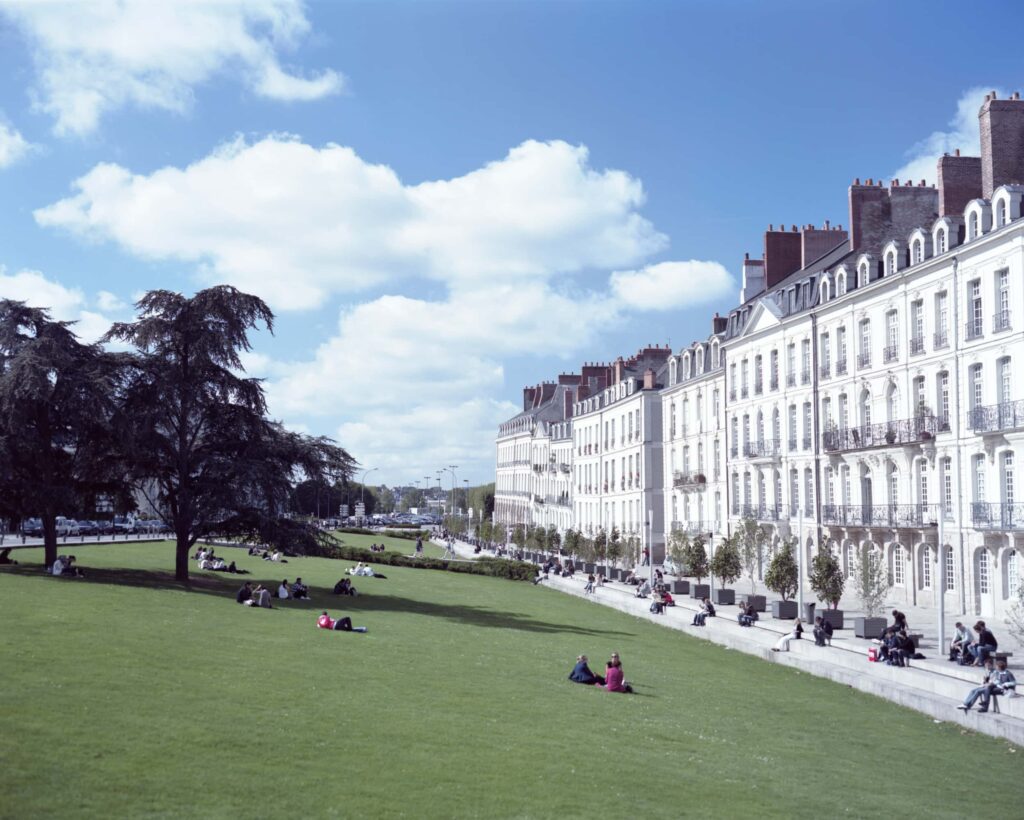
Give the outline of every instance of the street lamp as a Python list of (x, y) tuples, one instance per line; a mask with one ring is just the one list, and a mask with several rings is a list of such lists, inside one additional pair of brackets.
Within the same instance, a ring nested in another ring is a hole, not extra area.
[(378, 470), (380, 468), (375, 467), (371, 468), (368, 468), (363, 471), (363, 477), (361, 483), (361, 502), (363, 509), (363, 516), (365, 519), (365, 480), (367, 475), (371, 472)]

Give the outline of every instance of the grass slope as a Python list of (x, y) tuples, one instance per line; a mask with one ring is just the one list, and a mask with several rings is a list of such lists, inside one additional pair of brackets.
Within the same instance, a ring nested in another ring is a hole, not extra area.
[[(290, 579), (298, 574), (315, 587), (313, 604), (285, 603), (270, 612), (240, 607), (231, 598), (238, 579), (199, 573), (190, 591), (173, 582), (171, 545), (117, 545), (80, 551), (90, 577), (84, 581), (48, 578), (29, 565), (0, 572), (0, 683), (0, 817), (579, 817), (713, 817), (738, 813), (761, 817), (1018, 817), (1024, 757), (1002, 742), (968, 733), (847, 688), (719, 648), (588, 602), (528, 584), (435, 571), (387, 568), (388, 580), (360, 579), (365, 595), (343, 602), (355, 622), (371, 627), (367, 635), (317, 631), (314, 616), (325, 606), (338, 615), (340, 602), (326, 595), (344, 565), (323, 559), (299, 559), (274, 569)], [(576, 653), (586, 652), (598, 663), (618, 650), (639, 694), (624, 697), (568, 683), (566, 676)], [(271, 580), (269, 566), (238, 551), (253, 580)], [(18, 551), (18, 560), (41, 560), (40, 551)]]
[[(332, 535), (339, 543), (349, 546), (367, 549), (373, 544), (383, 544), (389, 552), (395, 552), (406, 555), (413, 555), (415, 551), (415, 540), (391, 537), (385, 537), (381, 535), (368, 535), (349, 533), (337, 532)], [(425, 539), (423, 543), (423, 553), (424, 557), (441, 558), (444, 552), (444, 548)]]

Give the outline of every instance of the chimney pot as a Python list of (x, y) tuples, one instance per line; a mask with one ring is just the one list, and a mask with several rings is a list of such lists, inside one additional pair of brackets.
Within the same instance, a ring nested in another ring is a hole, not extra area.
[(960, 149), (956, 147), (954, 156), (959, 157), (960, 155)]
[(828, 230), (830, 229), (830, 221), (826, 219), (824, 222), (825, 229)]
[(874, 184), (873, 178), (868, 178), (866, 182), (867, 187), (868, 186), (873, 186)]
[(749, 260), (749, 252), (745, 252), (744, 259), (746, 260), (744, 261)]
[(997, 99), (997, 95), (995, 90), (991, 91), (991, 98), (992, 100), (996, 100)]
[(769, 224), (768, 230), (770, 233), (773, 229), (773, 224)]

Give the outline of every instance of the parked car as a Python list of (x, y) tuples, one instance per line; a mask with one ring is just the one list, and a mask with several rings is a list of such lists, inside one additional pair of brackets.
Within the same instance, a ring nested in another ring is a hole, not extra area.
[(78, 522), (79, 534), (83, 536), (95, 536), (100, 534), (100, 530), (95, 521), (82, 520)]
[(113, 529), (115, 534), (129, 534), (137, 532), (135, 522), (127, 518), (118, 516), (113, 519)]
[(73, 519), (69, 519), (59, 515), (56, 519), (56, 533), (58, 537), (62, 537), (79, 535), (79, 529), (78, 522)]
[(22, 524), (21, 531), (24, 536), (29, 537), (43, 537), (43, 526), (40, 518), (28, 518)]

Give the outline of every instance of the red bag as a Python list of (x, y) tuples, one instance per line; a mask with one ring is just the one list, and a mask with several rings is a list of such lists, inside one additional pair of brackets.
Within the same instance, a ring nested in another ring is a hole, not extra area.
[(872, 646), (868, 648), (868, 654), (867, 652), (869, 662), (878, 662), (878, 651), (877, 647)]

